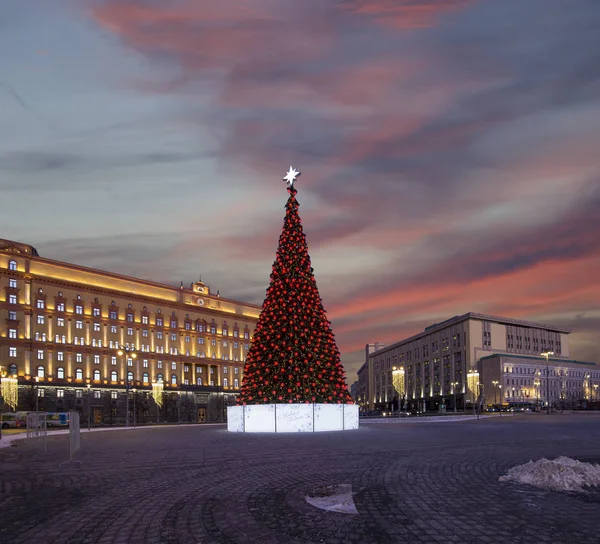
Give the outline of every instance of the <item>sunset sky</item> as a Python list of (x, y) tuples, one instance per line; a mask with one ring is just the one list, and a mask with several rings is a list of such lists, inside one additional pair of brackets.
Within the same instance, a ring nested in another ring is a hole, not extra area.
[(3, 0), (0, 13), (0, 237), (33, 244), (42, 256), (176, 285), (201, 279), (224, 296), (262, 304), (282, 224), (287, 193), (282, 179), (290, 164), (302, 171), (297, 196), (317, 280), (351, 383), (363, 359), (364, 344), (377, 341), (390, 343), (421, 331), (425, 326), (470, 311), (572, 327), (571, 355), (579, 360), (600, 361), (600, 1), (587, 0)]

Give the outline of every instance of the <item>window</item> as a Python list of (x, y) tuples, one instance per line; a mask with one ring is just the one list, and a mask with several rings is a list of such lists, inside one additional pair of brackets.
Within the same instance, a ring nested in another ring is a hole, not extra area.
[(63, 379), (65, 378), (65, 374), (64, 369), (63, 367), (59, 367), (57, 370), (57, 378), (59, 379)]
[(238, 342), (234, 342), (233, 347), (235, 348), (233, 349), (237, 349), (239, 348), (239, 344)]
[(117, 366), (117, 357), (115, 356), (111, 356), (111, 365), (115, 366), (116, 364)]
[(81, 329), (79, 330), (83, 329), (83, 322), (81, 321), (76, 321), (76, 329)]
[(158, 374), (157, 376), (157, 380), (158, 382), (162, 382), (163, 380), (163, 376), (162, 374)]
[(81, 363), (83, 361), (83, 357), (81, 353), (77, 353), (76, 356), (76, 361), (77, 363)]
[(56, 305), (56, 310), (60, 312), (64, 312), (65, 310), (65, 303), (63, 302), (58, 302)]
[(163, 335), (162, 331), (159, 331), (155, 334), (157, 335), (157, 339), (163, 339)]
[(223, 385), (224, 387), (228, 387), (228, 380), (229, 379), (225, 378), (223, 380)]
[(171, 320), (170, 323), (170, 327), (173, 328), (177, 328), (177, 324), (176, 320)]
[(116, 400), (118, 397), (118, 392), (116, 391), (111, 391), (111, 399)]
[(78, 314), (83, 314), (83, 306), (81, 305), (76, 305), (75, 308), (75, 313)]
[(148, 359), (143, 359), (143, 360), (142, 364), (143, 368), (148, 368), (149, 364), (149, 363)]
[(113, 320), (116, 320), (118, 317), (117, 311), (115, 310), (110, 310), (109, 314), (109, 318)]
[(246, 331), (244, 333), (244, 339), (249, 339), (249, 333), (250, 332)]
[(142, 324), (148, 324), (148, 316), (142, 316)]
[(93, 377), (94, 380), (99, 380), (101, 379), (101, 375), (99, 370), (94, 370)]
[[(118, 376), (116, 371), (112, 371), (111, 374), (111, 381), (118, 381)], [(112, 397), (115, 398), (117, 397)]]
[(76, 392), (76, 398), (77, 398), (81, 399), (83, 396), (83, 391), (81, 389), (77, 389)]
[(148, 331), (147, 329), (143, 329), (142, 332), (142, 337), (148, 337)]
[(198, 344), (202, 344), (203, 346), (204, 342), (204, 338), (200, 337), (198, 339)]
[(94, 354), (94, 364), (100, 364), (100, 355), (98, 354)]
[(171, 377), (171, 384), (177, 384), (177, 377), (174, 373)]
[(223, 341), (223, 347), (228, 347), (228, 343), (227, 341)]
[(45, 375), (45, 371), (44, 367), (40, 365), (40, 366), (37, 367), (37, 376), (41, 378), (43, 378)]
[(92, 309), (92, 315), (95, 317), (100, 317), (101, 315), (101, 309), (96, 307)]
[(127, 380), (130, 382), (134, 381), (134, 376), (132, 371), (129, 371), (127, 374)]
[(190, 336), (185, 336), (185, 341), (186, 343), (190, 343)]
[(172, 370), (176, 370), (177, 366), (176, 362), (172, 362)]
[(223, 368), (223, 373), (226, 374), (228, 373), (228, 367), (226, 366), (224, 367)]
[(42, 299), (38, 299), (36, 303), (36, 307), (39, 309), (44, 309), (45, 307), (45, 301)]
[(234, 379), (234, 387), (237, 388), (239, 387), (239, 381), (238, 379)]
[(80, 379), (79, 380), (83, 379), (83, 373), (82, 369), (78, 368), (76, 370), (76, 379)]
[(214, 374), (214, 367), (210, 367), (210, 374)]
[(216, 346), (216, 341), (215, 339), (211, 339), (211, 344), (212, 346)]
[(37, 324), (45, 324), (45, 316), (43, 315), (38, 315), (37, 318)]
[(239, 374), (239, 369), (240, 368), (236, 367), (234, 369), (234, 374), (237, 375)]
[(57, 398), (64, 398), (64, 390), (62, 389), (57, 389), (56, 393)]
[(12, 321), (16, 321), (17, 318), (16, 311), (9, 311), (9, 315), (8, 319)]
[(38, 388), (37, 392), (37, 396), (41, 398), (43, 398), (45, 395), (45, 390), (42, 388)]
[(126, 316), (126, 320), (129, 322), (133, 322), (134, 318), (133, 314), (131, 313), (127, 313)]
[(171, 334), (170, 337), (171, 341), (176, 341), (177, 339), (177, 335), (175, 334)]
[(133, 366), (133, 359), (130, 357), (128, 357), (127, 360), (127, 366)]
[(216, 334), (216, 328), (213, 324), (210, 329), (211, 334)]
[(112, 326), (111, 324), (110, 329), (111, 334), (117, 334), (117, 326), (113, 325)]
[(96, 332), (100, 332), (101, 328), (101, 327), (100, 323), (94, 322), (93, 326), (93, 330)]
[(133, 334), (133, 328), (127, 328), (127, 334), (128, 336), (132, 336)]
[(189, 372), (189, 367), (188, 365), (184, 365), (184, 372)]
[(157, 367), (158, 369), (162, 369), (162, 361), (158, 360), (160, 361), (157, 361)]
[(197, 385), (201, 386), (202, 384), (202, 378), (200, 377), (198, 378), (197, 379)]
[(163, 318), (161, 318), (157, 317), (156, 320), (156, 326), (158, 326), (162, 327), (163, 325)]
[(148, 373), (144, 373), (142, 379), (143, 383), (148, 383), (149, 381), (149, 375)]
[(60, 327), (64, 327), (65, 323), (64, 318), (57, 318), (57, 326)]
[(9, 332), (8, 337), (11, 339), (16, 339), (17, 337), (17, 330), (15, 329), (9, 329), (8, 334)]
[(10, 261), (9, 262), (9, 270), (17, 271), (17, 262), (12, 260)]
[(97, 390), (94, 390), (94, 398), (96, 399), (100, 399), (101, 397), (101, 391)]
[(11, 294), (10, 293), (8, 302), (11, 304), (17, 304), (17, 296), (15, 294)]

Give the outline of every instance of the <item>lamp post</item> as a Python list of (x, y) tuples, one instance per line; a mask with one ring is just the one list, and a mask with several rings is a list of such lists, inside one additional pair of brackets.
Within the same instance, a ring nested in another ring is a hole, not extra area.
[(546, 385), (547, 399), (547, 413), (549, 416), (550, 412), (550, 386), (549, 363), (549, 356), (554, 355), (554, 352), (550, 351), (545, 351), (547, 352), (543, 352), (540, 354), (546, 358), (546, 367), (547, 381)]
[(500, 401), (501, 401), (499, 409), (499, 414), (501, 418), (503, 402), (502, 389), (502, 384), (500, 384), (499, 383), (498, 388), (500, 392)]
[(457, 407), (456, 392), (456, 388), (459, 384), (460, 383), (456, 381), (451, 383), (452, 389), (453, 398), (454, 402), (454, 413), (457, 413)]
[(495, 400), (494, 405), (498, 404), (497, 403), (497, 388), (499, 384), (499, 382), (497, 381), (492, 381), (492, 384), (494, 388), (495, 393), (494, 400)]
[(88, 382), (87, 387), (87, 409), (88, 415), (87, 413), (88, 427), (88, 431), (92, 430), (91, 429), (91, 401), (90, 394), (91, 390), (91, 386)]
[(479, 372), (475, 369), (471, 369), (467, 374), (467, 385), (471, 392), (473, 406), (473, 410), (474, 416), (476, 413), (476, 404), (475, 402), (476, 398), (476, 394), (478, 394), (479, 386)]
[[(130, 387), (129, 372), (130, 371), (126, 370), (126, 427), (129, 427), (129, 393)], [(136, 359), (137, 355), (133, 349), (125, 346), (120, 346), (120, 348), (117, 352), (119, 356), (126, 356), (123, 358), (127, 359), (126, 355), (130, 355), (131, 359)], [(129, 367), (126, 363), (126, 369)]]
[(137, 421), (136, 412), (136, 405), (137, 389), (135, 388), (133, 388), (133, 399), (134, 403), (133, 416), (133, 423), (134, 429), (136, 426), (136, 419)]
[(38, 412), (39, 410), (39, 377), (37, 376), (35, 377), (36, 387), (36, 394), (35, 411)]

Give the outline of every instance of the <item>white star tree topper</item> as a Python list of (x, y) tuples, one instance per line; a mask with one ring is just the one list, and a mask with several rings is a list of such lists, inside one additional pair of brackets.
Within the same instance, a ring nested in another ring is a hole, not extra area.
[(300, 172), (296, 170), (291, 166), (290, 167), (290, 168), (283, 179), (283, 181), (287, 181), (288, 187), (292, 188), (294, 183), (296, 180), (301, 174)]

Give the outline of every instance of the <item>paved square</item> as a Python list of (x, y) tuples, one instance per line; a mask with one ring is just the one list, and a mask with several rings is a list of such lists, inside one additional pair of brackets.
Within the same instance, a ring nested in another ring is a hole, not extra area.
[[(534, 459), (564, 456), (600, 462), (600, 414), (570, 415), (524, 415), (518, 416), (453, 423), (364, 424), (359, 430), (341, 433), (286, 435), (257, 435), (229, 434), (222, 426), (189, 426), (82, 434), (78, 463), (59, 464), (68, 459), (68, 436), (48, 437), (48, 455), (36, 450), (34, 444), (19, 441), (17, 447), (0, 449), (0, 543), (184, 543), (257, 543), (274, 544), (312, 542), (341, 543), (532, 543), (600, 543), (600, 491), (586, 495), (564, 494), (497, 482), (509, 467)], [(358, 515), (329, 512), (312, 507), (303, 498), (312, 489), (333, 484), (352, 484)]]

